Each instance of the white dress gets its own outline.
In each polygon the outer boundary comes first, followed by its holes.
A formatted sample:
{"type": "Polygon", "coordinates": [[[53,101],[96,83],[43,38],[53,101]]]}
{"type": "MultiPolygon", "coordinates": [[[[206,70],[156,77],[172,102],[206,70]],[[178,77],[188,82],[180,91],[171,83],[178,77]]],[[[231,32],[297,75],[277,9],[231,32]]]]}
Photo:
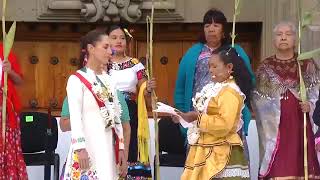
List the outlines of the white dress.
{"type": "MultiPolygon", "coordinates": [[[[112,129],[110,128],[106,129],[106,121],[104,120],[99,107],[91,91],[81,82],[79,78],[72,74],[69,78],[67,85],[67,95],[69,104],[72,140],[70,149],[66,165],[66,170],[64,176],[65,180],[85,179],[92,180],[96,179],[103,180],[114,180],[118,179],[118,174],[115,159],[114,139],[112,129]],[[80,171],[75,152],[75,150],[86,148],[89,155],[90,163],[90,169],[86,171],[80,171]]],[[[76,71],[79,73],[93,85],[97,85],[97,78],[93,71],[88,68],[87,67],[86,72],[80,70],[76,71]]],[[[105,73],[102,75],[98,75],[98,78],[103,80],[99,82],[109,82],[110,89],[111,89],[115,95],[115,89],[111,82],[110,77],[105,73]]],[[[122,126],[118,124],[117,127],[121,129],[121,134],[117,136],[123,137],[122,130],[122,126]]],[[[114,96],[115,102],[118,102],[117,96],[114,96]]],[[[123,149],[124,145],[122,143],[119,149],[123,149]]]]}

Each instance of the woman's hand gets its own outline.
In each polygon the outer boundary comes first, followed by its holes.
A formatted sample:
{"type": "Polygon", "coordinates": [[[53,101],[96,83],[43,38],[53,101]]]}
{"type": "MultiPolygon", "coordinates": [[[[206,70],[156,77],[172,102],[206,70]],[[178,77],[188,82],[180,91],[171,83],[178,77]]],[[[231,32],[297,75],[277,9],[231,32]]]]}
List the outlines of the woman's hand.
{"type": "Polygon", "coordinates": [[[307,113],[310,112],[311,109],[310,104],[307,100],[306,102],[301,102],[299,103],[302,111],[303,113],[307,113]]]}
{"type": "Polygon", "coordinates": [[[3,71],[9,73],[12,71],[11,67],[11,63],[8,61],[3,61],[3,71]]]}
{"type": "Polygon", "coordinates": [[[192,122],[196,120],[197,120],[197,119],[199,115],[199,113],[195,111],[192,111],[185,113],[178,111],[177,114],[181,116],[184,120],[188,122],[192,122]]]}
{"type": "Polygon", "coordinates": [[[3,64],[3,71],[8,73],[9,77],[14,83],[16,85],[21,85],[23,81],[21,76],[15,72],[12,68],[11,63],[8,61],[4,61],[3,64]]]}
{"type": "Polygon", "coordinates": [[[146,89],[148,93],[149,91],[149,93],[152,92],[152,89],[153,91],[156,87],[156,82],[155,78],[151,78],[151,79],[147,81],[146,89]]]}
{"type": "Polygon", "coordinates": [[[179,118],[179,116],[175,115],[171,115],[171,120],[176,124],[180,123],[179,118]]]}
{"type": "Polygon", "coordinates": [[[87,170],[89,167],[89,160],[88,151],[87,153],[86,149],[81,149],[76,151],[78,158],[81,171],[82,170],[87,170]]]}
{"type": "Polygon", "coordinates": [[[128,166],[125,156],[124,150],[119,150],[119,173],[120,177],[126,177],[128,170],[128,166]]]}

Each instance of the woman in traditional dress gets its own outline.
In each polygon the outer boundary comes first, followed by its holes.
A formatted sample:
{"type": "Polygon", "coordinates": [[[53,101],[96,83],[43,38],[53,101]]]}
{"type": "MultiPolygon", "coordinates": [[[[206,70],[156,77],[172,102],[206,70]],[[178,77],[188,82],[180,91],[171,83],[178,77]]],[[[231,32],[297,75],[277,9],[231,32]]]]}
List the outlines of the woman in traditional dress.
{"type": "MultiPolygon", "coordinates": [[[[61,110],[60,127],[61,131],[64,132],[71,131],[70,119],[69,106],[67,99],[67,97],[66,97],[63,102],[62,111],[61,110]]],[[[117,91],[118,98],[121,106],[121,114],[120,118],[122,126],[128,126],[129,122],[130,122],[129,111],[124,97],[121,92],[117,91]]],[[[125,177],[127,175],[127,171],[128,167],[126,163],[122,164],[122,167],[120,167],[122,172],[120,175],[121,177],[125,177]]],[[[65,168],[65,164],[64,164],[61,175],[60,179],[63,180],[65,168]]],[[[123,128],[124,138],[124,142],[126,142],[126,138],[125,134],[128,133],[125,128],[123,128]]],[[[125,154],[127,154],[128,150],[128,149],[125,148],[125,154]]]]}
{"type": "Polygon", "coordinates": [[[0,42],[0,77],[1,81],[0,100],[1,104],[0,105],[0,128],[1,132],[0,137],[0,180],[5,180],[9,179],[14,180],[23,180],[28,179],[26,170],[26,166],[22,152],[21,146],[20,131],[20,125],[19,114],[21,107],[18,95],[15,89],[15,85],[18,85],[22,83],[22,74],[16,56],[12,53],[9,54],[8,61],[4,61],[3,52],[3,46],[0,42]],[[4,86],[4,72],[8,72],[7,112],[5,136],[5,142],[2,136],[2,97],[3,93],[2,90],[4,86]]]}
{"type": "Polygon", "coordinates": [[[124,161],[124,150],[122,126],[120,121],[121,109],[117,96],[115,86],[110,77],[103,69],[111,57],[112,53],[109,41],[109,37],[103,32],[99,31],[91,31],[81,39],[82,59],[87,61],[86,66],[69,77],[67,85],[67,94],[69,106],[72,139],[71,148],[68,157],[64,179],[68,180],[79,179],[83,179],[118,180],[120,172],[118,170],[116,160],[120,165],[127,162],[124,161]],[[114,145],[116,137],[119,141],[114,145]]]}
{"type": "Polygon", "coordinates": [[[150,98],[152,89],[156,87],[156,84],[154,78],[148,81],[146,72],[144,66],[140,63],[138,59],[126,56],[127,40],[127,36],[125,33],[124,29],[119,26],[111,26],[109,30],[108,34],[110,38],[110,43],[114,54],[108,67],[109,73],[112,78],[116,81],[117,89],[123,93],[124,93],[129,110],[130,118],[131,134],[130,139],[129,152],[128,157],[129,167],[127,179],[144,179],[151,178],[151,171],[150,164],[142,163],[138,161],[138,139],[137,135],[138,131],[138,113],[137,100],[136,98],[142,84],[147,81],[146,89],[144,93],[147,100],[150,98]]]}
{"type": "MultiPolygon", "coordinates": [[[[117,90],[117,94],[121,107],[121,116],[120,116],[122,127],[123,127],[124,141],[126,144],[126,141],[130,141],[130,119],[129,112],[124,96],[121,92],[117,90]]],[[[60,128],[62,132],[66,132],[71,131],[70,118],[69,106],[67,97],[65,97],[62,107],[61,112],[60,123],[59,121],[60,128]]],[[[121,177],[125,177],[126,176],[128,167],[126,163],[125,163],[120,167],[122,172],[121,177]]],[[[62,180],[64,179],[65,164],[64,164],[60,178],[62,180]]],[[[79,66],[80,69],[84,67],[85,62],[81,62],[79,66]]],[[[125,147],[124,151],[126,156],[127,153],[128,155],[128,147],[125,147]]],[[[83,53],[85,52],[80,52],[83,53]]]]}
{"type": "Polygon", "coordinates": [[[186,113],[178,112],[181,117],[187,121],[193,123],[193,127],[190,127],[188,131],[188,141],[190,145],[190,149],[185,164],[185,169],[180,180],[194,180],[225,179],[249,179],[249,171],[248,162],[245,157],[243,145],[240,134],[243,123],[241,112],[243,110],[245,102],[249,101],[250,93],[252,87],[251,82],[247,80],[251,76],[245,71],[246,67],[233,48],[229,48],[229,50],[223,50],[217,54],[214,54],[209,60],[209,70],[213,81],[206,85],[193,99],[193,107],[196,111],[191,111],[186,113]]]}
{"type": "MultiPolygon", "coordinates": [[[[60,127],[61,131],[64,132],[71,131],[70,118],[69,107],[67,99],[67,97],[66,97],[63,102],[62,111],[61,110],[60,127]]],[[[117,91],[118,98],[121,106],[121,118],[120,116],[122,126],[128,126],[128,125],[130,121],[129,111],[124,97],[121,92],[117,91]]],[[[125,177],[127,175],[127,171],[128,167],[126,163],[125,163],[120,167],[122,172],[120,175],[121,177],[125,177]]],[[[61,175],[60,179],[63,180],[65,168],[65,164],[64,164],[61,175]]],[[[124,140],[124,142],[126,142],[126,138],[125,134],[128,133],[125,128],[123,128],[124,140]]],[[[126,155],[128,153],[128,149],[125,148],[124,151],[126,155]]],[[[129,130],[129,134],[130,136],[130,132],[129,130]]]]}
{"type": "MultiPolygon", "coordinates": [[[[203,32],[202,32],[198,43],[194,44],[184,55],[180,63],[175,87],[174,98],[175,107],[182,112],[187,112],[193,110],[191,98],[198,92],[206,85],[211,82],[211,78],[208,67],[208,61],[212,54],[216,54],[223,50],[230,49],[230,36],[226,29],[227,24],[227,20],[223,12],[216,9],[212,9],[207,11],[203,18],[203,32]]],[[[251,67],[250,60],[244,50],[237,44],[235,44],[234,48],[241,58],[237,58],[244,62],[246,68],[243,70],[249,72],[250,76],[247,80],[254,84],[255,84],[255,77],[251,67]]],[[[244,121],[243,132],[244,136],[248,134],[248,129],[251,118],[251,114],[249,108],[249,102],[248,102],[242,112],[244,121]]],[[[181,127],[182,135],[186,138],[186,131],[188,130],[181,127]]]]}
{"type": "Polygon", "coordinates": [[[295,52],[296,29],[294,24],[289,22],[283,22],[275,25],[273,42],[276,49],[276,54],[263,60],[257,71],[257,85],[254,91],[252,100],[252,106],[256,115],[256,119],[260,148],[260,157],[259,178],[264,179],[304,179],[304,113],[306,113],[307,122],[306,126],[307,136],[307,143],[308,167],[309,179],[320,179],[320,169],[315,150],[315,141],[314,137],[312,116],[313,108],[318,98],[319,91],[320,73],[319,69],[312,59],[306,59],[298,63],[297,56],[295,52]],[[300,65],[307,93],[307,101],[302,102],[299,95],[300,88],[299,67],[300,65]]]}

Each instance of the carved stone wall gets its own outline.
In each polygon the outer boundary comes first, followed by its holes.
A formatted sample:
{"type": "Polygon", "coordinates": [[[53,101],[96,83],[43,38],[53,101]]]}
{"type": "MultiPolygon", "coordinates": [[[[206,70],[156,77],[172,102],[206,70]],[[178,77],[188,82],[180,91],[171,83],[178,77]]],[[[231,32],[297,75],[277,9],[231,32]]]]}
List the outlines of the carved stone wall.
{"type": "Polygon", "coordinates": [[[142,0],[38,0],[38,18],[41,20],[66,21],[78,21],[95,22],[99,21],[108,22],[118,22],[121,18],[129,22],[136,22],[141,18],[142,12],[141,13],[142,0]]]}
{"type": "MultiPolygon", "coordinates": [[[[145,18],[150,12],[152,2],[149,0],[37,0],[38,4],[37,13],[38,11],[38,19],[45,21],[62,21],[64,22],[69,21],[82,22],[80,21],[93,22],[101,21],[104,22],[119,22],[121,18],[123,20],[131,23],[138,22],[143,22],[145,18]],[[144,15],[142,19],[142,14],[144,15]]],[[[175,12],[176,4],[176,0],[167,0],[165,1],[159,0],[154,2],[155,4],[155,21],[182,21],[184,17],[180,14],[175,12]]]]}

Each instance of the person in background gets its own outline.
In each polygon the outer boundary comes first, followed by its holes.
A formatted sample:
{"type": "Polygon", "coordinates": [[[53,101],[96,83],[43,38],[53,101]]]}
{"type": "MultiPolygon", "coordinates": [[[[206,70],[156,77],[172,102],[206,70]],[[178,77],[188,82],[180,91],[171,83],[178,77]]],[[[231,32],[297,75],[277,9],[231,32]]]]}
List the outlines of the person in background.
{"type": "Polygon", "coordinates": [[[312,59],[307,59],[300,62],[303,77],[307,91],[307,102],[301,102],[299,91],[300,86],[297,53],[295,53],[296,29],[295,25],[290,22],[283,22],[275,25],[273,42],[276,49],[276,53],[262,61],[257,72],[257,85],[252,98],[252,106],[255,113],[260,147],[260,158],[259,179],[304,179],[304,113],[306,113],[307,121],[306,130],[307,128],[308,169],[309,179],[319,179],[320,175],[320,169],[315,150],[315,140],[313,131],[312,110],[318,98],[320,73],[319,69],[312,59]]]}
{"type": "Polygon", "coordinates": [[[130,117],[131,134],[130,139],[129,152],[128,157],[129,167],[127,179],[129,180],[134,179],[132,180],[138,179],[143,180],[151,177],[151,171],[150,164],[142,163],[138,161],[138,128],[144,128],[142,127],[138,127],[138,115],[137,94],[141,88],[146,81],[146,87],[144,93],[145,98],[148,104],[150,99],[152,90],[156,88],[156,84],[155,79],[147,80],[147,75],[144,66],[140,63],[138,59],[130,57],[126,55],[127,43],[128,38],[123,28],[119,26],[115,25],[109,28],[108,34],[110,38],[110,44],[112,49],[114,53],[108,66],[108,70],[110,75],[117,84],[117,89],[123,93],[125,97],[129,111],[130,117]]]}
{"type": "Polygon", "coordinates": [[[209,69],[212,81],[203,87],[201,91],[197,93],[193,99],[193,103],[194,111],[190,111],[185,113],[179,112],[177,113],[188,122],[192,122],[194,126],[188,129],[188,140],[190,147],[181,180],[194,180],[225,179],[250,179],[248,161],[245,156],[243,144],[241,137],[241,131],[243,124],[243,120],[241,116],[241,111],[244,107],[246,101],[250,101],[250,94],[252,87],[251,82],[247,80],[251,76],[245,71],[246,67],[234,49],[230,48],[228,50],[223,50],[209,58],[209,69]]]}
{"type": "Polygon", "coordinates": [[[28,179],[26,168],[26,166],[22,152],[21,145],[21,141],[20,134],[21,136],[19,115],[21,108],[19,97],[15,89],[15,85],[19,85],[23,82],[21,70],[16,56],[11,51],[8,57],[8,61],[4,61],[3,52],[3,45],[4,44],[0,43],[0,78],[1,82],[0,99],[1,104],[0,105],[0,157],[0,180],[24,180],[28,179]],[[4,72],[7,72],[8,76],[7,106],[6,114],[7,112],[6,122],[5,137],[2,137],[2,104],[4,81],[4,72]]]}
{"type": "MultiPolygon", "coordinates": [[[[179,67],[175,86],[174,99],[175,107],[182,112],[187,112],[193,109],[191,100],[195,95],[196,93],[201,91],[201,89],[211,81],[211,76],[208,67],[208,61],[212,54],[216,54],[223,50],[226,50],[230,48],[230,36],[226,29],[227,24],[227,20],[223,12],[216,9],[210,9],[205,14],[203,18],[203,31],[199,39],[199,42],[195,44],[186,52],[181,61],[179,67]]],[[[243,70],[248,72],[250,76],[247,80],[254,85],[255,83],[255,77],[251,67],[249,58],[243,49],[237,44],[235,44],[234,48],[240,57],[239,60],[243,61],[246,68],[243,70]]],[[[250,103],[248,100],[243,110],[242,114],[244,121],[244,125],[242,131],[244,136],[248,134],[249,121],[251,120],[250,103]]],[[[246,145],[247,145],[245,136],[242,137],[245,145],[245,150],[248,160],[249,158],[249,153],[246,145]]],[[[187,129],[181,126],[181,132],[185,139],[187,135],[187,129]]]]}

